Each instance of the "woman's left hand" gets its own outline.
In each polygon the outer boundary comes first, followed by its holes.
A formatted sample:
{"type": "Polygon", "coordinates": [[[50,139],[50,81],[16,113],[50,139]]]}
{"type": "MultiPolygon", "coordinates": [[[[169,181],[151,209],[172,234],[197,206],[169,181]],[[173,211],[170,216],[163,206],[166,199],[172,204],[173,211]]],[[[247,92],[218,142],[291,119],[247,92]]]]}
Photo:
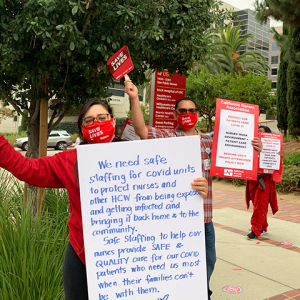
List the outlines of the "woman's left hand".
{"type": "Polygon", "coordinates": [[[252,141],[251,139],[251,144],[255,150],[259,152],[259,154],[262,150],[263,149],[263,145],[260,139],[261,138],[255,137],[254,137],[252,141]]]}
{"type": "Polygon", "coordinates": [[[192,183],[192,188],[200,193],[204,200],[207,197],[208,193],[208,183],[205,177],[198,177],[197,179],[196,177],[192,183]]]}

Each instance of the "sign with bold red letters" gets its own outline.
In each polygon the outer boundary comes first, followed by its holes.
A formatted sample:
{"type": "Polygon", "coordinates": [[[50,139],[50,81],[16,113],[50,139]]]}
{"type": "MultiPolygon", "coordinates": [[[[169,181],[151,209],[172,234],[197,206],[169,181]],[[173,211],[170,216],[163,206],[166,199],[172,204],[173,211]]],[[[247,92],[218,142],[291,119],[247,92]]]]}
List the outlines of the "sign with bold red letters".
{"type": "Polygon", "coordinates": [[[259,165],[258,173],[268,174],[272,174],[272,180],[276,182],[282,182],[282,176],[283,168],[282,166],[283,162],[283,158],[277,153],[282,150],[283,138],[281,134],[269,133],[263,132],[265,133],[259,133],[259,137],[260,137],[263,144],[263,149],[260,154],[259,165]]]}
{"type": "Polygon", "coordinates": [[[186,80],[186,76],[177,74],[177,73],[170,77],[168,71],[166,70],[162,72],[156,71],[152,80],[151,85],[154,85],[154,89],[151,88],[151,94],[153,92],[153,96],[151,95],[151,107],[154,109],[150,109],[150,124],[152,121],[152,126],[158,128],[166,128],[173,129],[177,126],[177,122],[174,118],[173,114],[175,106],[176,101],[181,98],[185,96],[186,80]]]}
{"type": "Polygon", "coordinates": [[[127,46],[123,46],[120,50],[116,52],[113,56],[108,59],[107,65],[114,78],[117,80],[121,79],[124,76],[128,73],[133,70],[134,67],[130,56],[129,51],[127,46]]]}
{"type": "Polygon", "coordinates": [[[213,176],[227,177],[251,180],[257,180],[258,158],[258,153],[253,148],[251,141],[253,138],[258,136],[258,115],[259,109],[258,105],[251,104],[228,100],[221,99],[217,99],[216,110],[212,155],[211,170],[210,174],[213,176]]]}

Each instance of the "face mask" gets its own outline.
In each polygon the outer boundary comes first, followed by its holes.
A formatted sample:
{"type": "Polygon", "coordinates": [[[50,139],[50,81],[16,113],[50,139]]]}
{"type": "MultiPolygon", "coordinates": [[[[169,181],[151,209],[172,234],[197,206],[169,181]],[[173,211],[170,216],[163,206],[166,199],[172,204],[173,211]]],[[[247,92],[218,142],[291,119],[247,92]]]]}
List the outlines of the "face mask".
{"type": "Polygon", "coordinates": [[[198,118],[197,113],[192,114],[188,113],[184,114],[178,114],[178,123],[180,127],[186,130],[188,130],[192,128],[196,125],[198,118]]]}
{"type": "Polygon", "coordinates": [[[99,143],[104,143],[111,142],[115,136],[114,134],[115,130],[115,128],[112,123],[112,119],[106,121],[100,122],[96,120],[90,125],[86,125],[82,126],[81,125],[83,138],[90,144],[99,143]]]}

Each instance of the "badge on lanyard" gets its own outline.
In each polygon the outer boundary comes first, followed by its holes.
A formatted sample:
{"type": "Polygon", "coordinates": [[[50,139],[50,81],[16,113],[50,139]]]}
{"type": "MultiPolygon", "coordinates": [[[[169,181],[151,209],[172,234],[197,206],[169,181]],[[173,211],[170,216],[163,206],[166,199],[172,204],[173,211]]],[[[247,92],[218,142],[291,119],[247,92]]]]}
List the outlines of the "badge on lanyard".
{"type": "MultiPolygon", "coordinates": [[[[207,158],[209,159],[205,159],[204,162],[204,169],[206,170],[210,170],[211,162],[211,158],[207,158]]],[[[211,149],[210,148],[206,148],[205,151],[207,154],[209,156],[211,152],[211,149]]]]}
{"type": "Polygon", "coordinates": [[[206,170],[210,170],[211,161],[210,157],[209,159],[205,159],[204,162],[204,169],[206,170]]]}

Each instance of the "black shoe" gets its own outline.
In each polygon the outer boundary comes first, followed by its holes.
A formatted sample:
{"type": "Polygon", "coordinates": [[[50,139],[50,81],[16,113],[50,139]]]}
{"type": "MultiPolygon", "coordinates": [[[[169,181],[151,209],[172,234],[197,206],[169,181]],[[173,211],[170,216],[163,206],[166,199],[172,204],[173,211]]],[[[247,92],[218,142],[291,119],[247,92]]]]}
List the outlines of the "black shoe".
{"type": "Polygon", "coordinates": [[[254,232],[252,231],[245,237],[250,240],[255,240],[253,239],[257,238],[254,232]]]}
{"type": "Polygon", "coordinates": [[[263,230],[261,230],[261,235],[265,235],[269,233],[268,232],[263,230]]]}

